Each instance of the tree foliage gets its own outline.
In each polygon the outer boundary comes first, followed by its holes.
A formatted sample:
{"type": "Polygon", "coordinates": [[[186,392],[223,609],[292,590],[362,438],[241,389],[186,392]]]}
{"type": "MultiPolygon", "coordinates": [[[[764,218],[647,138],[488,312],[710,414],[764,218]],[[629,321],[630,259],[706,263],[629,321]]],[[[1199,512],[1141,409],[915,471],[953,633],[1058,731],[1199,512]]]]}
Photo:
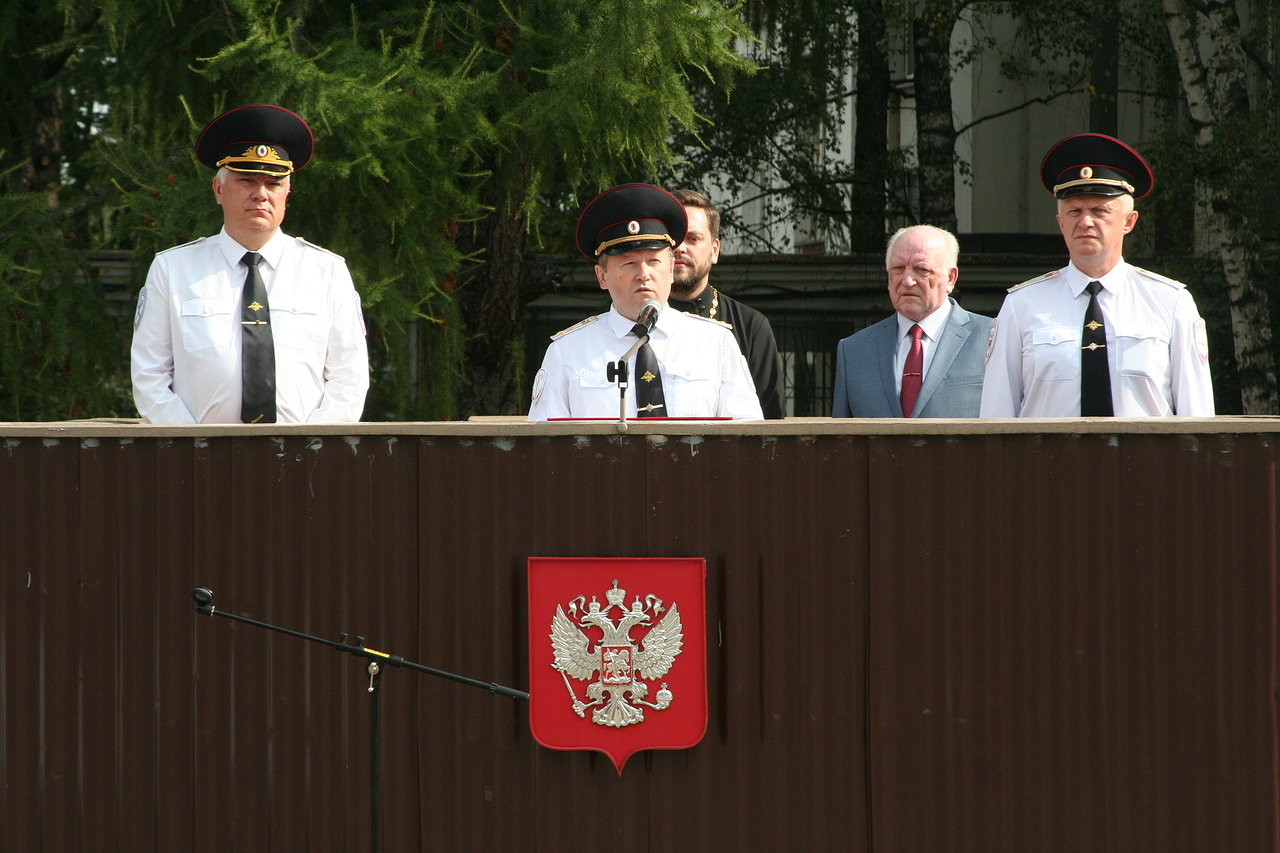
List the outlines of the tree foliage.
{"type": "Polygon", "coordinates": [[[606,185],[634,179],[693,185],[716,193],[730,226],[764,225],[744,242],[764,252],[793,250],[788,234],[815,238],[827,250],[879,251],[885,230],[901,221],[953,221],[957,140],[998,116],[978,115],[959,127],[952,116],[950,76],[983,51],[999,53],[1006,79],[1034,83],[1038,96],[1013,110],[1085,96],[1091,130],[1115,134],[1126,99],[1138,94],[1162,107],[1143,147],[1158,175],[1156,192],[1142,204],[1156,252],[1200,245],[1196,286],[1228,294],[1236,312],[1235,349],[1246,354],[1245,385],[1266,386],[1271,343],[1256,333],[1276,304],[1280,218],[1274,216],[1280,84],[1276,63],[1278,0],[835,0],[745,0],[740,8],[712,0],[505,0],[339,3],[328,0],[56,0],[19,0],[0,9],[6,107],[0,128],[0,419],[133,414],[127,378],[128,300],[108,300],[85,259],[92,249],[131,249],[136,289],[153,252],[217,230],[220,218],[191,145],[205,121],[228,107],[265,100],[291,107],[312,122],[319,143],[316,162],[296,178],[286,229],[346,255],[365,301],[375,375],[366,418],[438,418],[523,410],[521,308],[554,284],[553,273],[533,260],[539,252],[572,253],[569,235],[580,202],[606,185]],[[1179,77],[1168,14],[1184,18],[1214,101],[1210,134],[1179,77]],[[1018,29],[1012,44],[998,44],[982,29],[983,16],[1013,15],[1018,29]],[[914,141],[886,132],[898,108],[916,116],[914,141]],[[951,40],[959,20],[970,25],[967,51],[951,40]]]}
{"type": "MultiPolygon", "coordinates": [[[[212,175],[193,161],[192,142],[202,125],[223,109],[254,102],[279,103],[306,117],[317,135],[317,158],[295,178],[285,229],[345,255],[366,305],[374,374],[366,418],[448,418],[517,400],[509,324],[492,315],[514,316],[537,289],[523,261],[529,248],[563,241],[568,211],[584,196],[615,182],[652,175],[670,158],[668,128],[698,121],[683,82],[691,72],[713,77],[746,65],[730,47],[745,30],[732,10],[717,3],[679,0],[488,0],[438,3],[235,0],[63,1],[54,8],[26,2],[0,24],[7,66],[30,54],[49,60],[34,80],[5,81],[33,117],[0,127],[7,190],[43,191],[51,216],[78,240],[27,229],[0,231],[0,250],[17,258],[0,287],[5,323],[24,297],[41,317],[59,309],[39,295],[65,285],[66,274],[28,261],[61,256],[65,247],[133,249],[138,284],[153,251],[218,230],[220,220],[208,187],[212,175]],[[42,121],[59,145],[41,179],[14,186],[39,161],[32,154],[42,121]],[[472,370],[467,358],[499,350],[499,369],[472,370]],[[22,22],[28,13],[41,23],[37,38],[22,22]]],[[[82,349],[102,353],[98,367],[117,396],[70,405],[90,390],[65,384],[49,391],[57,403],[32,401],[13,371],[30,350],[15,338],[0,358],[10,417],[58,417],[73,409],[91,414],[132,414],[118,332],[106,332],[82,349]]],[[[81,346],[58,325],[44,330],[60,348],[81,346]]]]}
{"type": "MultiPolygon", "coordinates": [[[[675,128],[674,141],[682,158],[669,175],[673,183],[708,189],[733,202],[722,207],[726,224],[762,251],[784,252],[793,249],[789,235],[770,229],[749,230],[753,223],[806,222],[808,231],[824,235],[835,248],[850,244],[849,188],[855,177],[851,162],[840,151],[840,135],[848,120],[850,72],[858,46],[857,9],[888,4],[863,0],[786,3],[752,0],[744,9],[756,36],[739,47],[759,69],[755,75],[742,77],[727,91],[716,78],[695,75],[689,83],[706,124],[675,128]],[[749,219],[740,212],[749,205],[755,215],[749,219]]],[[[883,175],[867,181],[883,187],[883,175]]]]}
{"type": "MultiPolygon", "coordinates": [[[[1230,308],[1235,353],[1244,413],[1276,413],[1278,406],[1272,310],[1276,281],[1268,281],[1267,242],[1274,256],[1274,198],[1280,183],[1272,166],[1280,152],[1273,132],[1280,105],[1273,68],[1263,65],[1266,74],[1250,74],[1250,65],[1260,54],[1249,55],[1243,47],[1246,34],[1255,40],[1259,31],[1276,40],[1274,15],[1252,31],[1243,24],[1233,0],[1211,0],[1193,5],[1182,0],[1163,0],[1162,8],[1179,71],[1193,146],[1189,157],[1196,167],[1187,184],[1203,207],[1196,221],[1207,253],[1217,257],[1230,308]]],[[[1275,13],[1271,2],[1257,4],[1275,13]]]]}
{"type": "Polygon", "coordinates": [[[810,222],[827,236],[827,249],[874,249],[887,223],[928,221],[955,228],[955,183],[969,178],[956,146],[987,122],[1042,105],[1086,104],[1088,131],[1118,135],[1122,122],[1144,126],[1143,149],[1158,176],[1155,193],[1143,202],[1143,229],[1134,242],[1143,251],[1182,254],[1198,246],[1199,258],[1169,257],[1170,268],[1185,269],[1203,303],[1230,305],[1230,329],[1212,339],[1231,341],[1235,359],[1218,357],[1222,410],[1238,410],[1232,399],[1237,371],[1245,412],[1276,411],[1274,318],[1280,251],[1274,207],[1280,175],[1277,171],[1280,74],[1275,59],[1280,38],[1280,5],[1274,0],[902,0],[853,0],[823,5],[755,0],[748,7],[760,41],[750,54],[763,70],[726,99],[715,91],[698,97],[713,127],[698,139],[680,139],[686,158],[676,180],[719,185],[735,206],[754,201],[758,233],[746,228],[735,235],[757,250],[788,250],[767,227],[777,221],[810,222]],[[979,56],[996,57],[1002,78],[1033,91],[1025,103],[957,123],[951,97],[953,75],[979,56]],[[884,102],[893,100],[915,119],[915,141],[895,144],[878,133],[885,123],[884,102]],[[1170,34],[1182,25],[1204,81],[1195,88],[1182,85],[1170,34]],[[983,27],[1002,16],[1015,22],[1015,36],[998,41],[983,27]],[[833,144],[855,127],[854,157],[833,144]],[[894,61],[910,53],[904,78],[894,61]],[[895,68],[886,92],[886,67],[895,68]],[[966,39],[956,39],[962,21],[966,39]]]}

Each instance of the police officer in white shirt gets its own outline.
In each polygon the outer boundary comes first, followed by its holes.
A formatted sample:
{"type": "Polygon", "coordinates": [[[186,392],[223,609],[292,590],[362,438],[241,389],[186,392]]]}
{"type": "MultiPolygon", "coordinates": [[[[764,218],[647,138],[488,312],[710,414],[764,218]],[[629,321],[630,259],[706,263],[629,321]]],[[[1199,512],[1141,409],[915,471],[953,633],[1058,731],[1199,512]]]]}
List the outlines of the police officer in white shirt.
{"type": "Polygon", "coordinates": [[[1041,164],[1041,182],[1057,198],[1057,220],[1071,259],[1068,266],[1011,288],[991,330],[980,410],[981,417],[1174,416],[1212,416],[1215,412],[1204,323],[1185,285],[1126,263],[1122,257],[1123,241],[1139,219],[1133,201],[1148,194],[1154,179],[1144,159],[1124,142],[1091,132],[1068,137],[1051,148],[1041,164]]]}
{"type": "Polygon", "coordinates": [[[628,359],[629,387],[626,402],[627,417],[728,418],[762,419],[762,411],[743,354],[729,326],[700,316],[666,309],[674,274],[674,248],[683,241],[687,224],[684,207],[668,192],[646,184],[627,184],[608,190],[583,207],[576,229],[577,247],[592,261],[600,288],[609,292],[613,307],[554,336],[535,379],[529,418],[534,421],[562,418],[617,418],[620,413],[620,388],[609,368],[637,345],[636,326],[646,303],[657,302],[658,314],[647,344],[628,359]]]}
{"type": "Polygon", "coordinates": [[[211,185],[215,199],[222,209],[224,226],[219,234],[157,253],[139,297],[131,353],[134,400],[143,419],[155,424],[358,422],[369,385],[368,359],[360,300],[342,257],[281,231],[292,175],[310,162],[314,147],[311,129],[294,113],[273,105],[252,105],[228,111],[208,124],[195,144],[198,161],[217,171],[211,185]]]}

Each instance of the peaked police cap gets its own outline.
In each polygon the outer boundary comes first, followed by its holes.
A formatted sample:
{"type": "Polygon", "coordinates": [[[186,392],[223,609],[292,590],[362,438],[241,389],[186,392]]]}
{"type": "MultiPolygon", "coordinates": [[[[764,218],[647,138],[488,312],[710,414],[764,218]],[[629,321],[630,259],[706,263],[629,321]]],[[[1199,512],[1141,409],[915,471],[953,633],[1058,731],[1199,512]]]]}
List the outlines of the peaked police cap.
{"type": "Polygon", "coordinates": [[[1120,140],[1102,134],[1086,133],[1067,137],[1052,146],[1042,161],[1040,172],[1043,186],[1060,199],[1083,194],[1110,196],[1129,194],[1136,198],[1142,198],[1150,192],[1154,183],[1153,175],[1145,160],[1132,148],[1120,140]]]}
{"type": "Polygon", "coordinates": [[[314,150],[313,134],[306,122],[289,110],[274,105],[256,104],[233,109],[212,120],[202,131],[196,143],[197,158],[205,166],[216,169],[225,167],[231,171],[261,173],[282,176],[301,170],[311,161],[314,150]]]}
{"type": "Polygon", "coordinates": [[[683,205],[671,194],[655,186],[635,183],[618,186],[604,192],[583,207],[576,228],[576,246],[588,258],[597,259],[604,254],[617,254],[642,249],[673,248],[683,242],[687,229],[687,217],[683,205]]]}

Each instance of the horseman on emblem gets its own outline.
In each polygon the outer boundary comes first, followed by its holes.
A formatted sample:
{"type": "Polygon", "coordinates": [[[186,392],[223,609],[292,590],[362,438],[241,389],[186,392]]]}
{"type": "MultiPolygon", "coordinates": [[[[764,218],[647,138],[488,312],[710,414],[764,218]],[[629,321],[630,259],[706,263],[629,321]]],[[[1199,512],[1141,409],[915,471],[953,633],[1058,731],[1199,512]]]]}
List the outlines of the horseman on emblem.
{"type": "Polygon", "coordinates": [[[588,604],[582,594],[568,602],[568,614],[563,605],[557,605],[550,636],[554,655],[553,668],[560,672],[572,699],[574,713],[584,718],[586,708],[593,708],[592,721],[598,725],[620,727],[644,722],[643,705],[661,711],[669,706],[673,697],[665,682],[656,693],[656,702],[646,701],[650,686],[640,679],[657,680],[667,674],[682,649],[683,631],[678,610],[674,602],[668,610],[661,599],[649,594],[643,602],[638,595],[628,609],[625,603],[626,592],[613,580],[613,588],[606,591],[607,606],[602,609],[595,595],[588,604]],[[581,701],[568,678],[586,681],[598,674],[599,678],[588,685],[585,692],[587,702],[581,701]],[[632,629],[652,625],[656,618],[658,623],[646,632],[638,643],[631,639],[632,629]],[[589,631],[600,639],[594,649],[589,631]],[[611,614],[616,610],[619,614],[615,619],[611,614]]]}

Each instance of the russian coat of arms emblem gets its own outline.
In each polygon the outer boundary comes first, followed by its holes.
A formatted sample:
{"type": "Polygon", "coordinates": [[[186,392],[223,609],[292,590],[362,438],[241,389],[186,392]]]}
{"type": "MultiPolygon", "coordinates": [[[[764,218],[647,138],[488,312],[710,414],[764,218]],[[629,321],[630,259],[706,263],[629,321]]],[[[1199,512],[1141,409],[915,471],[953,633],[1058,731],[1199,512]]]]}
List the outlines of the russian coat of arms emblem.
{"type": "Polygon", "coordinates": [[[551,626],[550,637],[555,656],[552,666],[561,674],[568,689],[574,712],[581,718],[590,708],[592,722],[599,725],[621,727],[642,723],[645,717],[644,706],[660,711],[671,705],[674,696],[664,681],[656,692],[654,701],[648,701],[649,687],[644,679],[659,679],[667,674],[681,651],[683,632],[677,605],[665,606],[661,598],[649,593],[643,600],[638,595],[628,608],[625,592],[614,579],[612,588],[605,592],[607,603],[603,608],[594,594],[588,603],[582,594],[569,601],[566,608],[558,605],[551,626]],[[581,700],[570,681],[570,677],[582,681],[597,678],[586,686],[585,701],[581,700]],[[647,627],[642,640],[633,638],[632,631],[647,627]],[[597,628],[601,638],[594,645],[589,632],[597,628]]]}
{"type": "Polygon", "coordinates": [[[630,754],[641,749],[679,749],[694,746],[705,732],[707,716],[705,641],[705,562],[699,558],[533,558],[529,559],[530,725],[539,744],[556,749],[594,749],[608,753],[619,773],[630,754]]]}

